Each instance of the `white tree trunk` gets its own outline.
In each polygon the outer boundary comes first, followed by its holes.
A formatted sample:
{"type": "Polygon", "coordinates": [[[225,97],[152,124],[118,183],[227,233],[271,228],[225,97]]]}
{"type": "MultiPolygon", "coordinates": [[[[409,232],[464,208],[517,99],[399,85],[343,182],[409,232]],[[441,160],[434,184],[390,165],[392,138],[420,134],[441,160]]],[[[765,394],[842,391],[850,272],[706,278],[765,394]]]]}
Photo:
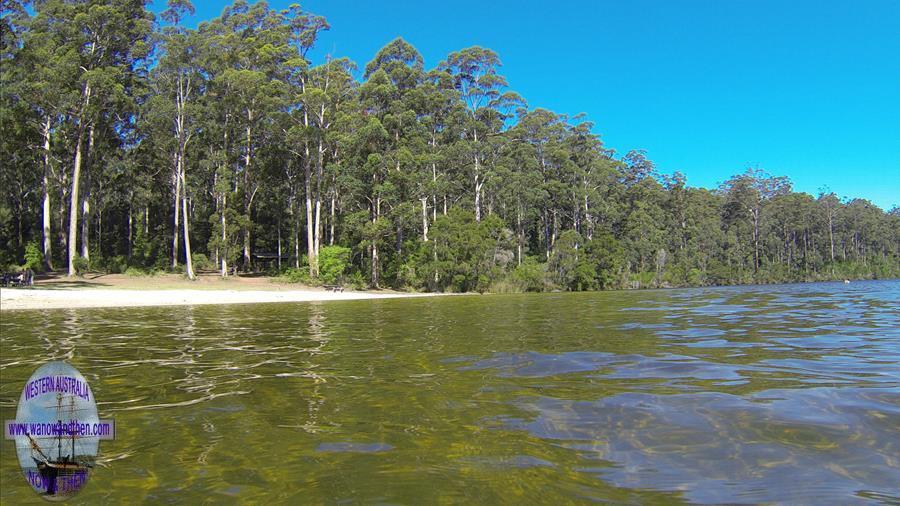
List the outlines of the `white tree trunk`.
{"type": "Polygon", "coordinates": [[[90,252],[89,246],[90,226],[90,205],[89,194],[86,190],[85,195],[82,201],[82,220],[81,225],[82,229],[81,234],[82,234],[81,243],[81,256],[87,260],[89,260],[90,252]]]}
{"type": "Polygon", "coordinates": [[[377,240],[373,239],[372,244],[371,274],[372,276],[372,285],[374,288],[378,288],[378,255],[377,240]]]}
{"type": "Polygon", "coordinates": [[[51,120],[49,116],[45,119],[43,127],[44,145],[44,170],[42,186],[43,198],[42,216],[43,220],[43,249],[44,267],[48,270],[53,271],[52,261],[51,214],[51,203],[49,191],[51,170],[50,158],[51,140],[51,120]]]}
{"type": "Polygon", "coordinates": [[[423,241],[428,243],[428,217],[427,206],[428,198],[427,196],[420,199],[422,206],[423,233],[423,241]]]}
{"type": "MultiPolygon", "coordinates": [[[[252,199],[247,197],[247,193],[250,192],[250,187],[251,150],[252,146],[251,127],[249,123],[246,129],[246,137],[247,145],[245,157],[244,187],[245,211],[249,224],[252,199]]],[[[245,268],[249,269],[251,260],[250,241],[250,229],[248,224],[244,229],[243,239],[244,247],[243,251],[244,263],[245,268]]],[[[251,122],[253,117],[252,111],[248,111],[248,122],[251,122]]]]}
{"type": "Polygon", "coordinates": [[[221,264],[220,266],[221,270],[221,276],[226,278],[228,274],[227,257],[228,248],[227,243],[226,219],[227,201],[227,196],[223,191],[222,198],[222,211],[220,216],[222,235],[221,237],[222,241],[221,264]]]}
{"type": "MultiPolygon", "coordinates": [[[[375,289],[379,287],[378,250],[377,237],[372,237],[372,248],[371,269],[372,285],[375,289]]],[[[373,223],[377,223],[377,221],[380,216],[380,197],[375,197],[375,211],[373,219],[373,223]]]]}
{"type": "Polygon", "coordinates": [[[178,225],[178,195],[181,194],[181,205],[183,217],[183,235],[185,248],[186,272],[189,279],[194,280],[195,276],[193,269],[189,227],[189,216],[187,200],[186,165],[185,161],[186,155],[186,147],[190,137],[186,131],[186,115],[185,111],[186,101],[190,91],[190,77],[186,81],[180,73],[178,79],[178,88],[176,98],[176,138],[177,142],[176,161],[176,202],[175,225],[175,240],[173,244],[173,268],[177,263],[177,247],[178,225]]]}
{"type": "MultiPolygon", "coordinates": [[[[474,157],[475,170],[474,171],[474,200],[475,216],[476,222],[480,222],[481,216],[481,201],[480,160],[477,151],[474,157]]],[[[478,142],[477,127],[474,131],[474,139],[476,146],[476,151],[478,142]]]]}
{"type": "Polygon", "coordinates": [[[311,193],[310,168],[308,158],[309,152],[307,148],[307,160],[305,163],[305,193],[306,225],[307,247],[307,259],[309,267],[310,276],[314,277],[318,274],[316,269],[317,263],[314,242],[314,237],[313,206],[311,193]]]}
{"type": "MultiPolygon", "coordinates": [[[[432,172],[432,221],[436,220],[437,210],[436,190],[437,186],[436,184],[437,176],[436,163],[432,162],[431,166],[432,172]]],[[[432,132],[431,140],[432,150],[435,151],[436,149],[436,139],[434,129],[432,132]]]]}
{"type": "Polygon", "coordinates": [[[480,176],[478,167],[477,156],[476,158],[476,171],[474,177],[474,200],[475,216],[476,222],[480,222],[481,216],[481,187],[480,176]]]}
{"type": "Polygon", "coordinates": [[[335,194],[336,190],[333,190],[331,197],[331,201],[330,220],[329,224],[330,228],[329,237],[329,245],[334,245],[335,226],[336,208],[336,199],[335,194]]]}
{"type": "Polygon", "coordinates": [[[187,193],[185,171],[183,156],[179,156],[179,170],[183,188],[182,197],[183,229],[186,260],[186,272],[189,279],[193,280],[195,279],[195,275],[192,264],[192,257],[189,230],[189,217],[186,194],[187,193]]]}
{"type": "MultiPolygon", "coordinates": [[[[228,255],[227,232],[227,222],[226,218],[227,206],[227,194],[224,189],[226,185],[222,184],[223,191],[221,193],[221,210],[220,214],[221,236],[220,267],[220,274],[223,278],[228,276],[228,268],[227,261],[228,255]]],[[[221,168],[224,179],[227,167],[227,155],[229,142],[228,127],[228,121],[230,118],[230,114],[226,114],[225,123],[223,130],[223,153],[225,160],[221,168]]]]}
{"type": "MultiPolygon", "coordinates": [[[[90,207],[90,198],[91,194],[90,163],[85,163],[85,171],[87,176],[84,194],[82,201],[82,252],[81,256],[87,260],[90,258],[90,207]]],[[[90,125],[88,135],[88,145],[84,155],[85,159],[89,160],[93,153],[94,141],[94,126],[90,125]]]]}
{"type": "Polygon", "coordinates": [[[300,237],[298,227],[295,228],[294,241],[294,265],[296,269],[300,269],[300,237]]]}
{"type": "Polygon", "coordinates": [[[72,184],[70,195],[70,215],[69,226],[68,249],[68,276],[73,276],[77,273],[74,264],[74,260],[77,254],[77,246],[78,208],[78,202],[79,183],[82,159],[81,141],[82,141],[80,133],[76,144],[73,173],[72,184]]]}
{"type": "MultiPolygon", "coordinates": [[[[829,211],[829,228],[830,250],[830,256],[832,264],[834,263],[835,257],[834,237],[833,230],[834,232],[833,225],[833,214],[829,211]]],[[[833,270],[833,265],[832,268],[833,270]]]]}
{"type": "Polygon", "coordinates": [[[128,219],[128,259],[130,260],[133,254],[133,210],[130,198],[129,200],[128,219]]]}
{"type": "Polygon", "coordinates": [[[584,200],[584,207],[585,219],[587,223],[587,240],[590,241],[593,239],[593,230],[594,232],[593,219],[589,207],[589,199],[587,195],[585,195],[584,200]]]}
{"type": "Polygon", "coordinates": [[[315,273],[318,277],[318,258],[320,250],[321,226],[321,200],[317,192],[315,200],[315,212],[314,235],[314,243],[315,273]]]}
{"type": "Polygon", "coordinates": [[[318,277],[318,258],[320,249],[322,229],[321,216],[322,201],[321,196],[321,180],[323,176],[323,148],[320,140],[320,145],[318,149],[318,162],[316,182],[316,189],[314,198],[315,204],[314,242],[315,273],[318,277]]]}
{"type": "Polygon", "coordinates": [[[277,263],[278,271],[281,272],[282,266],[282,243],[281,224],[280,219],[278,223],[277,234],[277,263]]]}
{"type": "Polygon", "coordinates": [[[516,214],[517,218],[517,229],[516,227],[517,235],[517,265],[521,265],[522,261],[522,247],[524,239],[524,233],[522,229],[522,208],[521,203],[517,203],[517,210],[516,214]]]}
{"type": "MultiPolygon", "coordinates": [[[[78,130],[78,135],[76,141],[75,154],[70,196],[70,207],[68,247],[68,276],[75,276],[76,272],[74,262],[77,252],[78,219],[79,191],[79,183],[81,174],[82,156],[82,148],[84,132],[84,125],[80,124],[78,130]]],[[[85,104],[86,109],[91,93],[91,89],[89,84],[85,84],[84,93],[82,94],[86,97],[85,104]]],[[[83,113],[80,121],[83,121],[84,115],[83,113]]]]}
{"type": "Polygon", "coordinates": [[[173,232],[172,253],[172,266],[173,268],[177,267],[178,263],[179,237],[180,223],[180,200],[182,179],[181,177],[179,165],[178,154],[176,154],[174,177],[175,191],[173,204],[174,212],[173,232]]]}

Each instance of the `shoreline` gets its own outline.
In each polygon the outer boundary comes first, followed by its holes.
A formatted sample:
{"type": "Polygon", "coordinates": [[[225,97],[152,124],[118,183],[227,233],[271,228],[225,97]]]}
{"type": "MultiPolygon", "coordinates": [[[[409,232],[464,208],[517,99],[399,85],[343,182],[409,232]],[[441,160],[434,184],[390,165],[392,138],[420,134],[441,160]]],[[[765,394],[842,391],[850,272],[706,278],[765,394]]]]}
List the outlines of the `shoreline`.
{"type": "Polygon", "coordinates": [[[270,277],[255,275],[232,276],[224,279],[213,273],[201,273],[196,280],[191,281],[178,274],[164,274],[136,277],[119,274],[89,274],[71,279],[58,272],[36,276],[34,287],[0,288],[0,311],[60,309],[138,307],[295,302],[309,302],[398,298],[433,296],[439,294],[399,292],[390,290],[345,290],[341,292],[333,292],[324,288],[298,284],[284,283],[270,277]]]}
{"type": "MultiPolygon", "coordinates": [[[[188,281],[179,275],[169,274],[136,278],[119,275],[102,274],[72,279],[57,275],[40,275],[34,287],[18,288],[0,288],[0,312],[56,309],[147,307],[294,302],[316,302],[424,297],[462,294],[435,292],[402,292],[390,290],[345,290],[337,293],[320,287],[280,282],[273,278],[253,276],[223,279],[205,274],[194,281],[188,281]]],[[[637,289],[603,290],[608,292],[625,291],[649,291],[702,288],[787,286],[812,283],[842,283],[836,279],[793,283],[730,285],[715,285],[696,287],[664,287],[637,289]]],[[[852,282],[868,281],[856,279],[852,282]]]]}
{"type": "Polygon", "coordinates": [[[83,288],[36,289],[21,288],[0,288],[0,308],[3,312],[25,310],[100,308],[179,306],[192,305],[241,304],[290,302],[312,302],[350,300],[363,300],[436,296],[441,294],[395,293],[377,293],[361,291],[334,292],[323,290],[306,289],[290,290],[265,290],[165,289],[159,290],[83,288]]]}

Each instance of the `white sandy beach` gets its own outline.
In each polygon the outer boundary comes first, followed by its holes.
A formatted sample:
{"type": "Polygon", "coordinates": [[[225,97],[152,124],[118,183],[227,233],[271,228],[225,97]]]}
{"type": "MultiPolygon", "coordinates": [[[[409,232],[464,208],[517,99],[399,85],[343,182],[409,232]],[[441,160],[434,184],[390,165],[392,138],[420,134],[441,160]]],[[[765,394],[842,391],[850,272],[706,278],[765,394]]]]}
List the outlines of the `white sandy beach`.
{"type": "Polygon", "coordinates": [[[3,288],[0,291],[0,309],[5,310],[112,307],[159,306],[291,302],[374,299],[430,296],[434,294],[382,293],[347,291],[335,293],[323,290],[287,290],[275,291],[253,290],[195,290],[187,289],[153,290],[104,289],[92,288],[59,288],[49,289],[3,288]]]}

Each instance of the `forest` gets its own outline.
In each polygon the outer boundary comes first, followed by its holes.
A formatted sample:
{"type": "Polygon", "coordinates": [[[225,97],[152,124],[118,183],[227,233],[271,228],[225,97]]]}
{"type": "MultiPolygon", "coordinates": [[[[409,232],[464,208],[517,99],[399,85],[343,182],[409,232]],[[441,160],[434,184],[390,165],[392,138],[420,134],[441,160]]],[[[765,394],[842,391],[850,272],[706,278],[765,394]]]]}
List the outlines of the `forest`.
{"type": "Polygon", "coordinates": [[[460,48],[429,70],[415,47],[397,37],[364,64],[332,56],[313,62],[310,53],[328,21],[293,4],[285,11],[239,1],[192,29],[183,22],[194,10],[189,0],[172,0],[155,16],[146,0],[2,0],[0,66],[0,267],[62,272],[74,277],[85,272],[135,273],[178,272],[192,279],[202,270],[226,275],[261,273],[307,284],[334,283],[405,290],[507,292],[662,287],[900,277],[900,209],[882,210],[865,199],[841,197],[826,189],[815,195],[793,191],[789,177],[772,175],[760,167],[722,168],[732,176],[713,189],[688,186],[683,173],[662,174],[641,148],[621,154],[605,147],[592,122],[582,115],[570,116],[531,106],[507,85],[498,53],[483,47],[460,48]]]}

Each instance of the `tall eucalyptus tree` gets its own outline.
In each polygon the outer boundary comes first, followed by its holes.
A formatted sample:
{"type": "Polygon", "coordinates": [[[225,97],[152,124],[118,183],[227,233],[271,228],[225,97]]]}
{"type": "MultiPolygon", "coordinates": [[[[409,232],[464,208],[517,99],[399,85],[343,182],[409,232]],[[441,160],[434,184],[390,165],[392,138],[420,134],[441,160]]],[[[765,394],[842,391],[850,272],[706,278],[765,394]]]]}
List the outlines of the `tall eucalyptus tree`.
{"type": "MultiPolygon", "coordinates": [[[[69,96],[64,113],[71,124],[73,151],[69,213],[68,248],[68,272],[70,276],[76,275],[76,267],[79,210],[87,220],[89,213],[89,201],[80,199],[79,193],[84,159],[89,156],[97,120],[104,115],[114,115],[116,120],[128,121],[120,106],[128,102],[128,94],[150,49],[148,38],[151,32],[153,16],[146,9],[143,1],[118,0],[103,4],[88,2],[66,2],[59,0],[42,1],[30,27],[34,36],[51,38],[56,44],[54,67],[67,76],[67,88],[59,91],[69,96]]],[[[86,245],[81,251],[85,255],[89,250],[86,245]]]]}
{"type": "Polygon", "coordinates": [[[190,233],[190,215],[188,211],[188,191],[186,175],[187,167],[187,148],[198,128],[195,102],[202,91],[204,84],[203,70],[199,66],[200,61],[197,56],[202,44],[198,33],[194,30],[187,30],[179,25],[184,16],[194,13],[194,6],[187,0],[170,0],[161,17],[171,25],[163,29],[163,41],[167,50],[155,69],[154,76],[160,90],[173,104],[171,119],[171,130],[175,141],[172,155],[174,188],[172,262],[174,268],[178,263],[179,232],[183,234],[186,270],[187,276],[193,280],[195,276],[192,261],[190,233]],[[183,223],[179,231],[179,216],[183,216],[183,223]]]}
{"type": "Polygon", "coordinates": [[[439,68],[453,77],[455,86],[466,108],[467,113],[464,118],[464,143],[473,163],[471,173],[473,203],[476,222],[480,221],[482,216],[482,192],[486,176],[483,165],[485,154],[484,144],[488,136],[497,132],[502,128],[502,119],[498,122],[498,110],[503,103],[504,95],[503,91],[507,85],[506,79],[499,74],[500,60],[497,54],[489,49],[474,46],[450,54],[445,61],[440,64],[439,68]]]}

